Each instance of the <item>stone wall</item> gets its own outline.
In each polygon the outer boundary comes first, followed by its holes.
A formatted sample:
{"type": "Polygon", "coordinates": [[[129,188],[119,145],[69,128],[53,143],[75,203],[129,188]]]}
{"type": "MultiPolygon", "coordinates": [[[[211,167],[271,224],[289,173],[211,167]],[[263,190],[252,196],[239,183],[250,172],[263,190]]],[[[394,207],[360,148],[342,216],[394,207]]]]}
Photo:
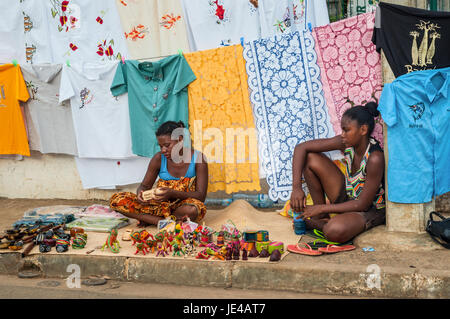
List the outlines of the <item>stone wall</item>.
{"type": "Polygon", "coordinates": [[[443,195],[437,197],[435,201],[436,201],[435,207],[436,211],[441,212],[448,214],[450,214],[450,192],[443,195]]]}

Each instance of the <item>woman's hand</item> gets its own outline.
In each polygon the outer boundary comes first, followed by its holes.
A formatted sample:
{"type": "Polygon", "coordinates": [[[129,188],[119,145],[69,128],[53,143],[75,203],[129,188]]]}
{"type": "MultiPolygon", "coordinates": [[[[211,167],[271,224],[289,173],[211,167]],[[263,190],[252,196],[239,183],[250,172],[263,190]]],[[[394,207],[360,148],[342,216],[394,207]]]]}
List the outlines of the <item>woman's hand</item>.
{"type": "Polygon", "coordinates": [[[147,205],[148,203],[148,201],[145,201],[142,196],[143,190],[142,190],[138,192],[137,195],[137,199],[138,203],[139,203],[143,205],[147,205]]]}
{"type": "Polygon", "coordinates": [[[294,188],[291,194],[290,203],[291,209],[292,207],[293,212],[302,212],[306,206],[306,198],[305,194],[301,188],[294,188]]]}
{"type": "Polygon", "coordinates": [[[305,208],[303,212],[300,216],[303,220],[316,216],[317,216],[325,212],[325,209],[326,205],[312,205],[310,206],[305,206],[305,208]]]}
{"type": "Polygon", "coordinates": [[[160,187],[159,190],[158,194],[155,194],[155,199],[156,201],[165,202],[170,200],[173,196],[173,189],[166,187],[160,187]]]}

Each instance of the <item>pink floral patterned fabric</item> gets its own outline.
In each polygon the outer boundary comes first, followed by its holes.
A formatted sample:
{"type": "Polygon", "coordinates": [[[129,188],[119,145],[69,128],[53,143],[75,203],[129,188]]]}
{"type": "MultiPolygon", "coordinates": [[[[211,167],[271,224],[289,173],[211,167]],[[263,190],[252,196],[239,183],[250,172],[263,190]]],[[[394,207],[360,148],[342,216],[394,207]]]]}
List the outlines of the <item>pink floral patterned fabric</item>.
{"type": "MultiPolygon", "coordinates": [[[[318,57],[318,64],[321,70],[321,78],[331,122],[336,135],[342,134],[340,122],[343,114],[351,106],[362,105],[370,101],[378,102],[382,89],[382,79],[380,55],[376,52],[375,47],[371,40],[374,24],[374,12],[370,12],[312,29],[315,40],[318,57]]],[[[377,117],[376,125],[372,136],[382,144],[383,142],[381,117],[377,117]]]]}

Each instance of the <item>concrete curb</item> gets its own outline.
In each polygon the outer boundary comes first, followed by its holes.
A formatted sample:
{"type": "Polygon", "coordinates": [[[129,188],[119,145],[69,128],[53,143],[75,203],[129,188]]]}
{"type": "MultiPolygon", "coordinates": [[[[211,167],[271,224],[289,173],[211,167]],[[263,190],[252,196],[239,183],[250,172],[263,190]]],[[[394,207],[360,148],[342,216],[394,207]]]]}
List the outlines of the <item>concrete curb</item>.
{"type": "Polygon", "coordinates": [[[0,254],[0,274],[17,275],[19,271],[26,269],[34,269],[40,272],[42,277],[55,278],[67,278],[71,273],[66,271],[69,264],[79,265],[82,279],[91,276],[106,276],[113,280],[147,283],[173,284],[230,288],[279,290],[306,293],[328,294],[384,298],[450,298],[450,271],[387,267],[370,269],[361,265],[346,265],[320,262],[320,267],[313,263],[304,263],[288,262],[272,263],[237,262],[231,261],[219,262],[184,260],[175,261],[167,259],[104,256],[56,255],[37,254],[22,258],[20,253],[13,252],[0,254]],[[375,277],[378,270],[380,277],[375,277]]]}

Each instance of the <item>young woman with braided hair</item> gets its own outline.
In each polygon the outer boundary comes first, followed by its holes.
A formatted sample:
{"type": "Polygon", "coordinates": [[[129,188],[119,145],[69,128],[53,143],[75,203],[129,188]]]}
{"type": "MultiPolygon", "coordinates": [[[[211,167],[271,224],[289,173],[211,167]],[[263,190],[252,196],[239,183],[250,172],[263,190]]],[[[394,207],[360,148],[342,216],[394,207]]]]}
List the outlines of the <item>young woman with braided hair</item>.
{"type": "Polygon", "coordinates": [[[173,215],[177,221],[187,217],[191,220],[197,222],[203,219],[206,213],[206,207],[204,203],[206,197],[208,181],[208,167],[203,154],[188,147],[183,146],[183,135],[184,123],[169,121],[162,124],[156,132],[156,135],[161,151],[154,155],[150,162],[145,176],[136,193],[124,192],[114,194],[110,200],[110,207],[126,216],[140,221],[139,225],[144,226],[150,224],[156,225],[159,220],[173,215]],[[152,199],[144,200],[142,192],[152,189],[157,177],[157,191],[152,199]]]}
{"type": "Polygon", "coordinates": [[[374,117],[378,116],[377,104],[372,101],[363,106],[356,106],[346,110],[341,120],[342,134],[332,138],[313,140],[298,144],[295,148],[293,158],[293,189],[290,200],[292,211],[301,212],[301,216],[305,222],[307,229],[317,229],[323,232],[326,239],[332,242],[343,243],[350,240],[360,233],[385,222],[384,178],[385,162],[383,151],[378,142],[371,137],[375,124],[374,117]],[[342,151],[345,157],[345,174],[327,157],[322,152],[337,150],[342,151]],[[302,174],[306,182],[314,205],[306,206],[306,196],[301,187],[302,174]],[[328,205],[325,196],[329,199],[328,205]]]}

